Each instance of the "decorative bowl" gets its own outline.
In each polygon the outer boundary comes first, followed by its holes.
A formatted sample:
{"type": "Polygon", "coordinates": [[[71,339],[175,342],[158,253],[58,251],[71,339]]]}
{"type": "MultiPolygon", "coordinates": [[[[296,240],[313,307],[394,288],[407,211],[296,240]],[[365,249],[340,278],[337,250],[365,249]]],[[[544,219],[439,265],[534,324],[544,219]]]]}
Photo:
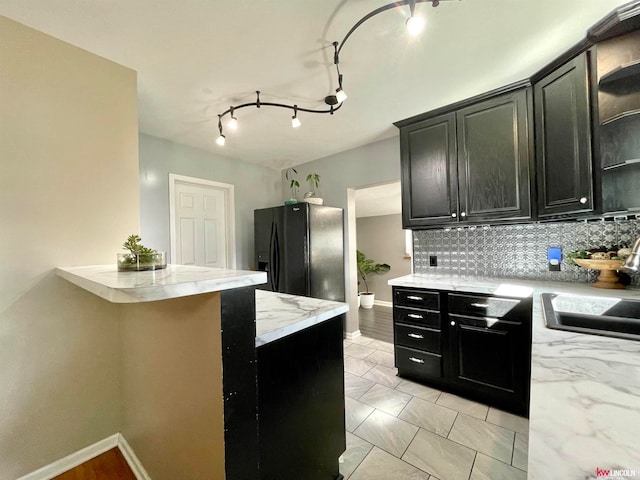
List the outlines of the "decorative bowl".
{"type": "Polygon", "coordinates": [[[572,259],[579,266],[593,270],[600,271],[600,273],[596,281],[591,285],[594,287],[608,289],[622,289],[626,287],[619,282],[619,278],[616,271],[622,266],[623,262],[622,260],[590,259],[572,259]]]}
{"type": "Polygon", "coordinates": [[[124,271],[143,271],[158,270],[166,268],[167,264],[166,259],[166,252],[157,252],[153,253],[136,255],[131,253],[117,253],[117,268],[119,272],[124,271]]]}

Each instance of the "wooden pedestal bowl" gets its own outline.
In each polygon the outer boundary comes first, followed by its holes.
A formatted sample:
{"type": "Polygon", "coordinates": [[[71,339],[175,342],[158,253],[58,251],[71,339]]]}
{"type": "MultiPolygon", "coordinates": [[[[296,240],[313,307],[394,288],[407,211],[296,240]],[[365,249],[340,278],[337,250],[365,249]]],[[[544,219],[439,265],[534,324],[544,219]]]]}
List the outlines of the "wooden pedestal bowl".
{"type": "Polygon", "coordinates": [[[596,282],[592,283],[592,287],[607,289],[625,289],[624,285],[620,283],[617,271],[623,264],[622,260],[587,259],[586,259],[574,259],[575,264],[588,269],[600,271],[599,275],[597,278],[596,282]]]}

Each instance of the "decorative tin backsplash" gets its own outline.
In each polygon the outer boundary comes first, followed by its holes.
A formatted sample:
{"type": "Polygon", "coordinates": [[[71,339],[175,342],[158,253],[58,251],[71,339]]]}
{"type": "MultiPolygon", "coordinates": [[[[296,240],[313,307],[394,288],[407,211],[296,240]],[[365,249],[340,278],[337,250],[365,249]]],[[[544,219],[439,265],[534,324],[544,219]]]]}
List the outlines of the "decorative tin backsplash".
{"type": "MultiPolygon", "coordinates": [[[[640,234],[640,220],[617,219],[604,221],[600,220],[586,222],[544,223],[517,225],[483,226],[413,231],[414,250],[413,259],[415,273],[444,273],[468,276],[483,276],[536,279],[578,282],[592,281],[598,273],[568,264],[564,257],[567,253],[580,249],[623,244],[630,247],[640,234]],[[560,272],[549,272],[547,262],[547,250],[548,246],[561,246],[563,251],[563,259],[560,272]],[[429,267],[429,258],[433,255],[437,256],[438,267],[429,267]]],[[[631,279],[633,285],[640,285],[640,275],[633,275],[631,279]]]]}

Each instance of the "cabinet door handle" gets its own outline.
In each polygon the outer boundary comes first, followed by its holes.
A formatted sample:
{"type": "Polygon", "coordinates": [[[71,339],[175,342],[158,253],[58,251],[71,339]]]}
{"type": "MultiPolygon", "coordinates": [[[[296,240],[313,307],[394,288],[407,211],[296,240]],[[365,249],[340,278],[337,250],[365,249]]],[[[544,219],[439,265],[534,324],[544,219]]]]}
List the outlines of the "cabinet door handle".
{"type": "Polygon", "coordinates": [[[457,216],[457,212],[456,214],[455,212],[451,214],[452,219],[453,218],[456,218],[457,216]]]}
{"type": "Polygon", "coordinates": [[[423,299],[423,297],[419,296],[410,295],[406,297],[406,298],[410,300],[422,301],[423,299]]]}
{"type": "Polygon", "coordinates": [[[423,315],[415,314],[412,313],[407,315],[408,317],[416,319],[422,319],[425,317],[421,316],[423,315]]]}
{"type": "Polygon", "coordinates": [[[414,357],[409,357],[409,360],[415,363],[422,364],[424,364],[424,360],[414,357]]]}
{"type": "Polygon", "coordinates": [[[451,326],[455,326],[456,325],[455,321],[451,321],[450,324],[451,326]]]}
{"type": "Polygon", "coordinates": [[[490,305],[486,303],[472,303],[471,306],[481,308],[489,308],[490,305]]]}
{"type": "Polygon", "coordinates": [[[406,336],[417,339],[423,339],[424,337],[420,334],[410,333],[406,336]]]}
{"type": "Polygon", "coordinates": [[[587,197],[581,197],[579,200],[580,203],[582,204],[586,204],[588,200],[587,197]]]}
{"type": "Polygon", "coordinates": [[[460,215],[462,216],[460,217],[466,217],[466,212],[462,211],[460,215]]]}

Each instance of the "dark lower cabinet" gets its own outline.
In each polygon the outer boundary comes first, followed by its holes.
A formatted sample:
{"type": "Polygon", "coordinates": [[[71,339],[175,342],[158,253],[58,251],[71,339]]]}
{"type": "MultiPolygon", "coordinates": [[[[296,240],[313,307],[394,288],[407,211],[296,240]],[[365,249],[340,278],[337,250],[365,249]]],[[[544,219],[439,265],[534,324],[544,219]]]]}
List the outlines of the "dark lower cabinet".
{"type": "Polygon", "coordinates": [[[343,323],[344,315],[331,319],[257,348],[258,394],[258,424],[260,480],[304,479],[309,480],[334,480],[343,478],[339,472],[338,458],[346,450],[344,396],[343,323]]]}
{"type": "Polygon", "coordinates": [[[528,415],[531,349],[531,321],[532,305],[531,298],[524,299],[417,289],[394,287],[394,330],[395,358],[399,376],[408,378],[523,415],[528,415]],[[428,299],[439,298],[438,302],[429,301],[429,309],[407,306],[407,297],[428,299]]]}
{"type": "Polygon", "coordinates": [[[530,323],[517,323],[489,318],[478,318],[450,315],[449,319],[451,327],[450,333],[451,345],[452,380],[465,391],[494,403],[522,413],[527,413],[530,374],[530,347],[530,338],[525,330],[530,329],[530,323]]]}

